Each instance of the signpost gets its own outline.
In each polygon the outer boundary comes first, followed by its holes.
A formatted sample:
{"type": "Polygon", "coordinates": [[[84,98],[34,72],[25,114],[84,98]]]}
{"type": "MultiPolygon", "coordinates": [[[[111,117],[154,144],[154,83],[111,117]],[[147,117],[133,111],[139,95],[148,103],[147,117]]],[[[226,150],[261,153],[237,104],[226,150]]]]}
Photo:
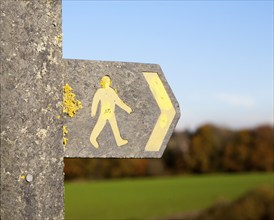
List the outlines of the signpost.
{"type": "Polygon", "coordinates": [[[159,66],[152,64],[73,60],[62,60],[61,0],[17,1],[4,0],[1,5],[1,33],[1,219],[63,219],[64,178],[63,169],[63,157],[108,158],[112,157],[121,158],[153,158],[161,156],[180,116],[178,104],[159,66]]]}
{"type": "Polygon", "coordinates": [[[112,62],[73,60],[63,60],[65,72],[64,83],[71,88],[75,98],[81,103],[81,106],[71,118],[68,114],[64,117],[64,123],[66,131],[65,138],[66,139],[65,152],[65,157],[99,157],[134,158],[161,157],[169,139],[179,118],[179,108],[176,100],[164,77],[161,69],[158,65],[133,63],[112,62]]]}

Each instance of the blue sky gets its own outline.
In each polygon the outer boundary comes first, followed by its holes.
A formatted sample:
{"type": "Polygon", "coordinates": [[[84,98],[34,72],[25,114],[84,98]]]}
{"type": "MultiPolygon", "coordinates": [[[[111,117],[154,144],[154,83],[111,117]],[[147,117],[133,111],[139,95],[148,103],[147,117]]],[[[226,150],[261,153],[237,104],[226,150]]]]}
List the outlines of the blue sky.
{"type": "Polygon", "coordinates": [[[182,115],[176,129],[193,129],[205,123],[213,123],[217,125],[233,128],[253,127],[264,123],[273,124],[273,1],[91,1],[63,0],[63,58],[98,60],[136,62],[155,63],[160,65],[181,107],[182,115]]]}

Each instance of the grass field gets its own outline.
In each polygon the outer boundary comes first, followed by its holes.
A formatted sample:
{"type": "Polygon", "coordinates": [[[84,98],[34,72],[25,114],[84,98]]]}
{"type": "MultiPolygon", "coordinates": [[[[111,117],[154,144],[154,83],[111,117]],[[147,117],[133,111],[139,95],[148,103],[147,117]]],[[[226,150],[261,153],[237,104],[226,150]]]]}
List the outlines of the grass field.
{"type": "Polygon", "coordinates": [[[65,218],[74,220],[83,219],[148,219],[154,217],[166,216],[172,214],[184,211],[200,210],[208,207],[219,200],[233,200],[252,188],[263,185],[273,185],[273,173],[253,173],[251,174],[234,174],[187,176],[158,178],[136,179],[113,180],[93,182],[77,182],[65,184],[65,218]]]}

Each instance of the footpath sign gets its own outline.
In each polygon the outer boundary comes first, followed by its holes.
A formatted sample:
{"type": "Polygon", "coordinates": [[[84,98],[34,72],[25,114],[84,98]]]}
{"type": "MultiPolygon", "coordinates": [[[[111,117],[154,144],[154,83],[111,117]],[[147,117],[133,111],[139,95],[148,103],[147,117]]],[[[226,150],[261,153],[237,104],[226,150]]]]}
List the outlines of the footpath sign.
{"type": "Polygon", "coordinates": [[[133,63],[88,61],[78,60],[63,60],[65,72],[64,80],[65,84],[64,105],[68,107],[65,111],[64,123],[65,129],[64,139],[65,145],[65,157],[99,157],[134,158],[161,157],[169,139],[179,118],[179,109],[178,104],[165,79],[161,69],[158,65],[133,63]],[[69,106],[76,109],[75,114],[69,113],[69,106]],[[72,95],[68,93],[74,94],[74,101],[68,98],[72,95]]]}
{"type": "Polygon", "coordinates": [[[107,158],[156,158],[161,157],[180,116],[179,106],[159,66],[152,64],[76,60],[62,60],[61,0],[16,1],[5,0],[1,2],[1,131],[1,219],[64,219],[64,157],[107,158]]]}

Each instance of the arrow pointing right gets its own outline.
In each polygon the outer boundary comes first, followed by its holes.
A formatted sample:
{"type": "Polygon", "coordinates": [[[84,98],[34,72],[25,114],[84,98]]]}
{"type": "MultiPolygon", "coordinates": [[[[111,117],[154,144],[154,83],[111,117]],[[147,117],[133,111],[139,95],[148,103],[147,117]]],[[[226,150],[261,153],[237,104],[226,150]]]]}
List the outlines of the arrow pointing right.
{"type": "Polygon", "coordinates": [[[145,151],[159,151],[170,126],[175,116],[176,112],[174,108],[166,90],[161,80],[156,72],[143,72],[143,74],[155,99],[160,109],[161,113],[159,117],[148,141],[145,148],[145,151]]]}

